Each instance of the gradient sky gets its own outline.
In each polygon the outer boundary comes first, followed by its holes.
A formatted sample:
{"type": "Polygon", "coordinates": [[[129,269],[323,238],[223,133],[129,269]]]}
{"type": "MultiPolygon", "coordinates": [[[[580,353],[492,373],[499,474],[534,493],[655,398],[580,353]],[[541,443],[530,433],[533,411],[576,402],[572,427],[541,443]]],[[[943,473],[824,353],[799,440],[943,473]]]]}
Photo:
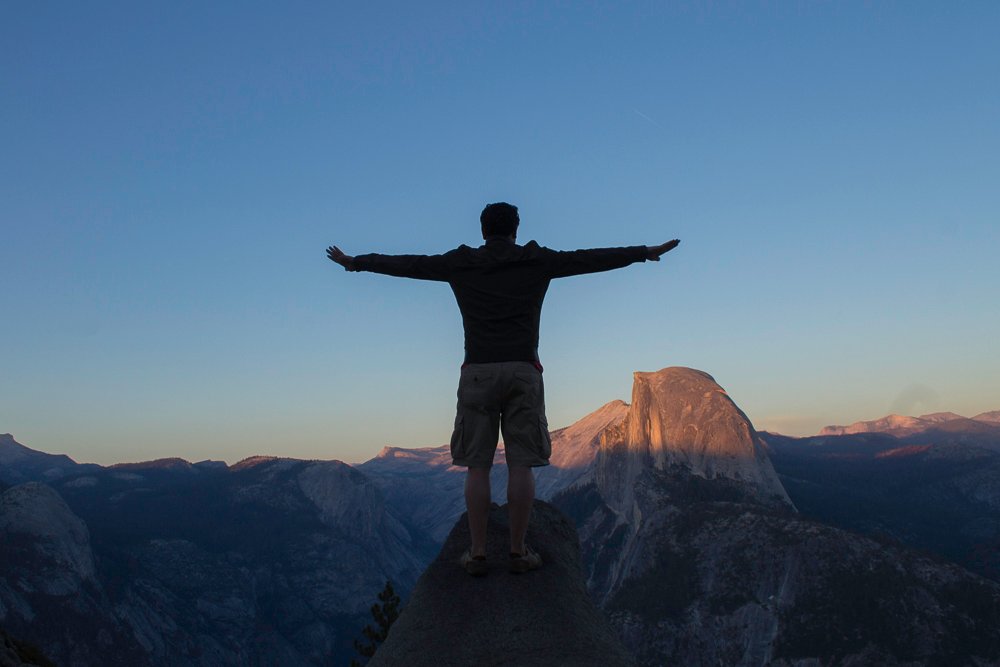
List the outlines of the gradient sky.
{"type": "Polygon", "coordinates": [[[171,456],[234,461],[255,454],[362,461],[387,444],[411,447],[445,444],[450,436],[462,346],[460,316],[447,285],[344,272],[324,257],[332,242],[349,252],[432,253],[479,242],[478,215],[484,203],[506,199],[521,208],[520,238],[561,249],[683,241],[663,262],[553,282],[545,305],[541,346],[551,427],[565,426],[611,399],[630,397],[632,372],[682,364],[710,372],[760,428],[796,434],[889,413],[951,410],[967,416],[1000,408],[1000,260],[1000,2],[791,2],[493,3],[6,3],[0,21],[0,428],[30,447],[103,464],[171,456]]]}

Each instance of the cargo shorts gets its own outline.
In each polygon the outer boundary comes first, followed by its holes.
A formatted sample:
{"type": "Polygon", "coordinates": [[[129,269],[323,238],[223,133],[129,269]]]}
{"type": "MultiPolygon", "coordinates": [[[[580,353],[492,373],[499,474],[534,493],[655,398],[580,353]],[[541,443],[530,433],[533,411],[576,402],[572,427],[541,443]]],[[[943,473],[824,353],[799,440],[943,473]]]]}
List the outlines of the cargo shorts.
{"type": "Polygon", "coordinates": [[[451,453],[454,465],[478,468],[487,468],[492,466],[500,432],[502,431],[508,465],[536,467],[548,465],[551,452],[551,446],[544,406],[544,390],[541,371],[529,362],[499,362],[466,365],[462,368],[458,391],[458,400],[454,431],[451,440],[451,453]]]}

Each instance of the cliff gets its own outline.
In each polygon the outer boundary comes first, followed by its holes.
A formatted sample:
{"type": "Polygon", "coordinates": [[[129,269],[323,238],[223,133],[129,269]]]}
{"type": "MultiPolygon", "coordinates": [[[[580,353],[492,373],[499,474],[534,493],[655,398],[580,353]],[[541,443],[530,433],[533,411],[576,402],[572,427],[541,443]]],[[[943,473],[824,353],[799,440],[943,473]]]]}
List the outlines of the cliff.
{"type": "Polygon", "coordinates": [[[491,512],[488,536],[488,556],[493,567],[485,578],[469,577],[457,563],[470,541],[465,515],[458,520],[438,556],[420,578],[407,605],[369,665],[373,667],[436,667],[480,665],[531,667],[586,666],[612,667],[631,664],[608,624],[587,593],[581,568],[578,537],[570,521],[551,505],[536,500],[527,540],[541,555],[545,563],[540,570],[514,576],[505,571],[509,543],[506,507],[496,508],[491,512]]]}
{"type": "Polygon", "coordinates": [[[681,367],[669,367],[656,372],[635,372],[634,377],[632,403],[623,421],[604,430],[600,437],[601,447],[597,455],[595,482],[613,509],[633,519],[635,485],[645,470],[689,474],[711,480],[722,480],[757,502],[790,507],[791,503],[767,455],[766,445],[744,413],[710,375],[698,370],[681,367]]]}

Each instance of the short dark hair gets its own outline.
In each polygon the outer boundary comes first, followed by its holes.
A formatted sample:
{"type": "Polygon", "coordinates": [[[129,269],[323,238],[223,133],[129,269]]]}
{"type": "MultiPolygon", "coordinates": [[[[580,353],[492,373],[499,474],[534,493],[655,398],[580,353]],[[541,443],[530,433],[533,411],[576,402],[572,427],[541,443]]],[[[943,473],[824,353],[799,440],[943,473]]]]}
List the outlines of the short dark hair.
{"type": "Polygon", "coordinates": [[[483,210],[480,217],[483,234],[487,236],[509,236],[516,233],[519,222],[519,216],[517,207],[505,202],[489,203],[483,210]]]}

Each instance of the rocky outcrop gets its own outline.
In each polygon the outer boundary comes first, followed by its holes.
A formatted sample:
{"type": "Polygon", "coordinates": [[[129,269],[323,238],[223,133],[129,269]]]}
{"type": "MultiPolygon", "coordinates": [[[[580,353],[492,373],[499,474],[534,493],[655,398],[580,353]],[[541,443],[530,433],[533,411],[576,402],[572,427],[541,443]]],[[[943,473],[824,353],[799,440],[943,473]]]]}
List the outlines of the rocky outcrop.
{"type": "Polygon", "coordinates": [[[88,528],[51,487],[37,482],[30,482],[7,489],[0,497],[0,625],[20,639],[29,642],[62,665],[126,664],[130,660],[137,660],[140,653],[134,640],[116,617],[98,576],[88,528]],[[116,655],[115,661],[107,662],[106,655],[116,655]]]}
{"type": "Polygon", "coordinates": [[[632,664],[587,593],[581,572],[577,534],[569,520],[549,504],[536,502],[528,534],[528,542],[539,551],[545,563],[541,569],[521,575],[511,575],[505,570],[509,540],[506,507],[494,509],[490,517],[487,553],[493,567],[486,577],[470,578],[458,564],[458,559],[469,543],[468,525],[464,515],[455,526],[437,558],[422,575],[406,607],[370,663],[370,667],[464,667],[471,665],[534,667],[612,667],[632,664]]]}
{"type": "Polygon", "coordinates": [[[85,583],[94,581],[95,567],[88,529],[82,520],[74,514],[59,495],[52,488],[37,482],[30,482],[9,489],[0,496],[0,542],[6,546],[4,550],[6,564],[13,565],[23,558],[23,568],[18,579],[21,586],[47,595],[58,596],[78,593],[85,583]],[[23,549],[11,548],[16,544],[24,545],[23,549]]]}
{"type": "Polygon", "coordinates": [[[616,510],[635,520],[634,491],[637,482],[645,470],[680,471],[707,479],[722,479],[762,503],[791,506],[790,501],[768,458],[765,444],[746,416],[709,374],[689,368],[671,367],[652,373],[636,372],[634,376],[632,403],[625,418],[619,425],[607,428],[601,435],[601,446],[596,465],[594,480],[607,502],[616,510]]]}

